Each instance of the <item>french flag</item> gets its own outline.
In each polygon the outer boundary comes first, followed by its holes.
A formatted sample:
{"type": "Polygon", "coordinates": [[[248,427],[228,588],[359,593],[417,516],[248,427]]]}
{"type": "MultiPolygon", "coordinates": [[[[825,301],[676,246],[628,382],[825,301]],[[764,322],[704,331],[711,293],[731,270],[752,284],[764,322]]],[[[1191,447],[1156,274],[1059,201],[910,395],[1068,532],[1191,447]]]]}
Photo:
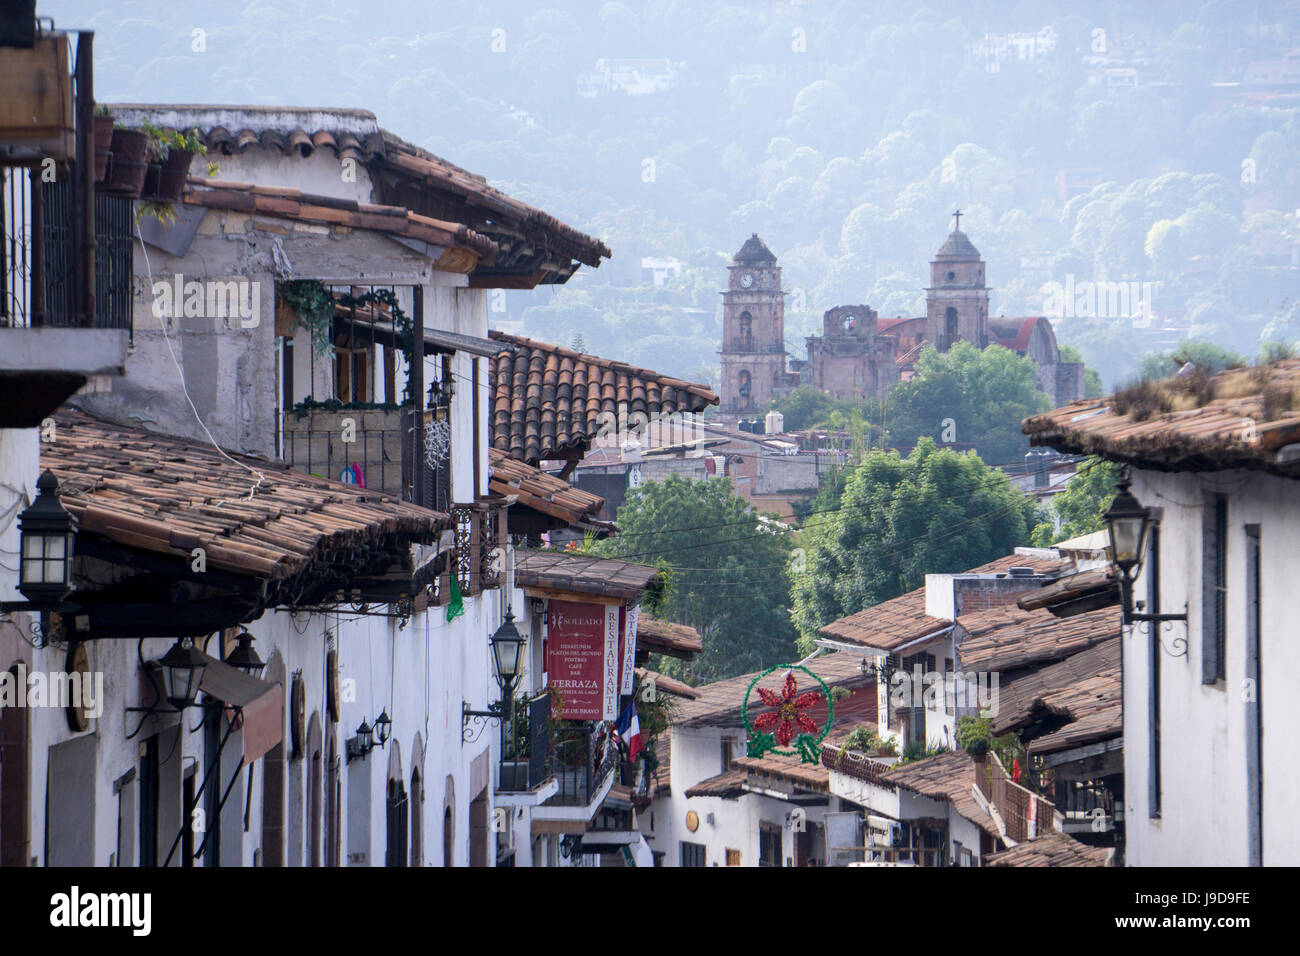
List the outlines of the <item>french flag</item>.
{"type": "Polygon", "coordinates": [[[621,742],[628,748],[628,761],[635,762],[638,754],[643,748],[643,742],[635,702],[631,702],[621,713],[616,723],[615,731],[621,742]]]}

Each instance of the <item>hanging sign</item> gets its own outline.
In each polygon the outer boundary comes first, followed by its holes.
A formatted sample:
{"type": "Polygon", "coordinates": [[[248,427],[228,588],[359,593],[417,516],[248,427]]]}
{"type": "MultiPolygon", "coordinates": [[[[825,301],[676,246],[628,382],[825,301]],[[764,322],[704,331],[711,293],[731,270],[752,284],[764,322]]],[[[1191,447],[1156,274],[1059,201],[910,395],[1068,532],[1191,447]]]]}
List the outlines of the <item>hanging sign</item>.
{"type": "Polygon", "coordinates": [[[622,607],[614,605],[605,605],[605,634],[604,651],[605,655],[602,690],[603,720],[616,720],[619,712],[618,704],[620,673],[620,616],[622,607]]]}
{"type": "Polygon", "coordinates": [[[629,694],[633,693],[637,629],[639,618],[639,605],[635,606],[620,608],[621,631],[619,645],[620,672],[619,687],[619,694],[629,694]]]}
{"type": "Polygon", "coordinates": [[[618,607],[611,605],[587,604],[552,599],[549,603],[546,650],[546,668],[550,686],[558,691],[560,700],[559,718],[567,720],[611,720],[617,718],[617,701],[618,607]]]}

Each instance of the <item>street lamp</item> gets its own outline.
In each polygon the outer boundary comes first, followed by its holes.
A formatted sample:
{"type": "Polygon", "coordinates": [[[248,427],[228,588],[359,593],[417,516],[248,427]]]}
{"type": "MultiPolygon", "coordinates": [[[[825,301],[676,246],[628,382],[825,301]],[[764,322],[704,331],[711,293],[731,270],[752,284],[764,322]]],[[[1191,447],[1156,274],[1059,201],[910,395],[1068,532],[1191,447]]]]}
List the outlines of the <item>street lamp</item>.
{"type": "Polygon", "coordinates": [[[241,670],[253,677],[260,678],[266,665],[260,658],[252,646],[253,637],[245,630],[237,636],[237,645],[225,659],[225,663],[241,670]]]}
{"type": "Polygon", "coordinates": [[[392,720],[390,719],[385,707],[375,721],[373,730],[376,735],[379,746],[383,748],[390,737],[392,720]]]}
{"type": "Polygon", "coordinates": [[[493,720],[497,721],[503,732],[511,716],[512,692],[522,669],[523,651],[526,642],[515,625],[512,611],[508,608],[503,622],[490,639],[490,644],[496,677],[502,696],[501,700],[482,711],[471,710],[467,702],[462,703],[462,737],[467,743],[476,740],[484,727],[493,720]],[[472,718],[481,727],[471,736],[467,728],[472,718]]]}
{"type": "Polygon", "coordinates": [[[508,608],[504,621],[490,640],[498,683],[504,696],[509,696],[521,670],[522,650],[525,642],[514,623],[513,613],[508,608]]]}
{"type": "Polygon", "coordinates": [[[1187,621],[1188,614],[1158,614],[1160,601],[1158,576],[1152,580],[1152,600],[1154,613],[1135,612],[1132,591],[1133,584],[1141,567],[1147,548],[1147,543],[1153,523],[1151,514],[1130,491],[1131,481],[1126,466],[1116,484],[1117,492],[1104,517],[1109,541],[1111,561],[1117,572],[1120,586],[1121,604],[1125,623],[1187,621]]]}
{"type": "Polygon", "coordinates": [[[362,722],[356,730],[356,735],[346,742],[347,757],[349,762],[354,759],[360,759],[366,757],[373,749],[373,729],[363,716],[362,722]]]}
{"type": "Polygon", "coordinates": [[[168,702],[178,711],[194,704],[206,664],[205,658],[194,646],[191,638],[186,637],[178,640],[158,662],[163,667],[168,702]]]}
{"type": "Polygon", "coordinates": [[[1130,491],[1131,482],[1126,468],[1117,482],[1117,493],[1104,516],[1111,548],[1112,561],[1129,581],[1135,578],[1144,556],[1151,522],[1150,514],[1130,491]]]}
{"type": "Polygon", "coordinates": [[[18,515],[21,538],[20,551],[21,557],[19,590],[33,605],[53,605],[58,603],[71,591],[71,573],[74,542],[74,532],[72,518],[59,502],[57,478],[47,469],[37,481],[38,494],[32,505],[18,515]]]}

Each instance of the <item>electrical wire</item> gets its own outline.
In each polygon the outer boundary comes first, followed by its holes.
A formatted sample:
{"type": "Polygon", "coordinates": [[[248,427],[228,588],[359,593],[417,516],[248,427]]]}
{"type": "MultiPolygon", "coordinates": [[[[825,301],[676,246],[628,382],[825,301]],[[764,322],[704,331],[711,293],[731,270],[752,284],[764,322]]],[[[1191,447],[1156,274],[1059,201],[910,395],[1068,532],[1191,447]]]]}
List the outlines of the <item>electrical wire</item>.
{"type": "MultiPolygon", "coordinates": [[[[193,413],[195,419],[217,453],[232,463],[244,469],[257,478],[256,483],[251,486],[245,498],[252,499],[258,490],[267,480],[263,473],[232,457],[221,448],[202,419],[190,393],[185,377],[175,353],[167,328],[167,316],[160,316],[160,327],[171,358],[178,375],[183,393],[193,413]]],[[[154,283],[149,259],[145,242],[137,230],[135,234],[139,240],[151,289],[154,283]]],[[[230,499],[222,499],[213,503],[214,506],[220,506],[227,503],[230,499]]]]}

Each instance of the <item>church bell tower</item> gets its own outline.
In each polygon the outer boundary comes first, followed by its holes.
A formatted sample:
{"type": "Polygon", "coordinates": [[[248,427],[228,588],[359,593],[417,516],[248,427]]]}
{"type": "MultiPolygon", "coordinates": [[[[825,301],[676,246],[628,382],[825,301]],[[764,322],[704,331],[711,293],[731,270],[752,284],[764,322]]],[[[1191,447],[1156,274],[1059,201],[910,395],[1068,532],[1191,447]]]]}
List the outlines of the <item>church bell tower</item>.
{"type": "Polygon", "coordinates": [[[989,343],[989,290],[985,283],[985,265],[977,249],[959,228],[961,212],[954,212],[955,227],[931,262],[930,284],[927,290],[927,312],[924,342],[946,352],[957,341],[966,341],[983,350],[989,343]]]}
{"type": "Polygon", "coordinates": [[[722,381],[721,412],[727,415],[746,416],[765,411],[770,401],[782,392],[786,377],[786,356],[784,336],[784,294],[781,289],[781,270],[774,255],[755,233],[740,248],[728,269],[728,288],[723,293],[723,340],[720,352],[722,381]]]}

